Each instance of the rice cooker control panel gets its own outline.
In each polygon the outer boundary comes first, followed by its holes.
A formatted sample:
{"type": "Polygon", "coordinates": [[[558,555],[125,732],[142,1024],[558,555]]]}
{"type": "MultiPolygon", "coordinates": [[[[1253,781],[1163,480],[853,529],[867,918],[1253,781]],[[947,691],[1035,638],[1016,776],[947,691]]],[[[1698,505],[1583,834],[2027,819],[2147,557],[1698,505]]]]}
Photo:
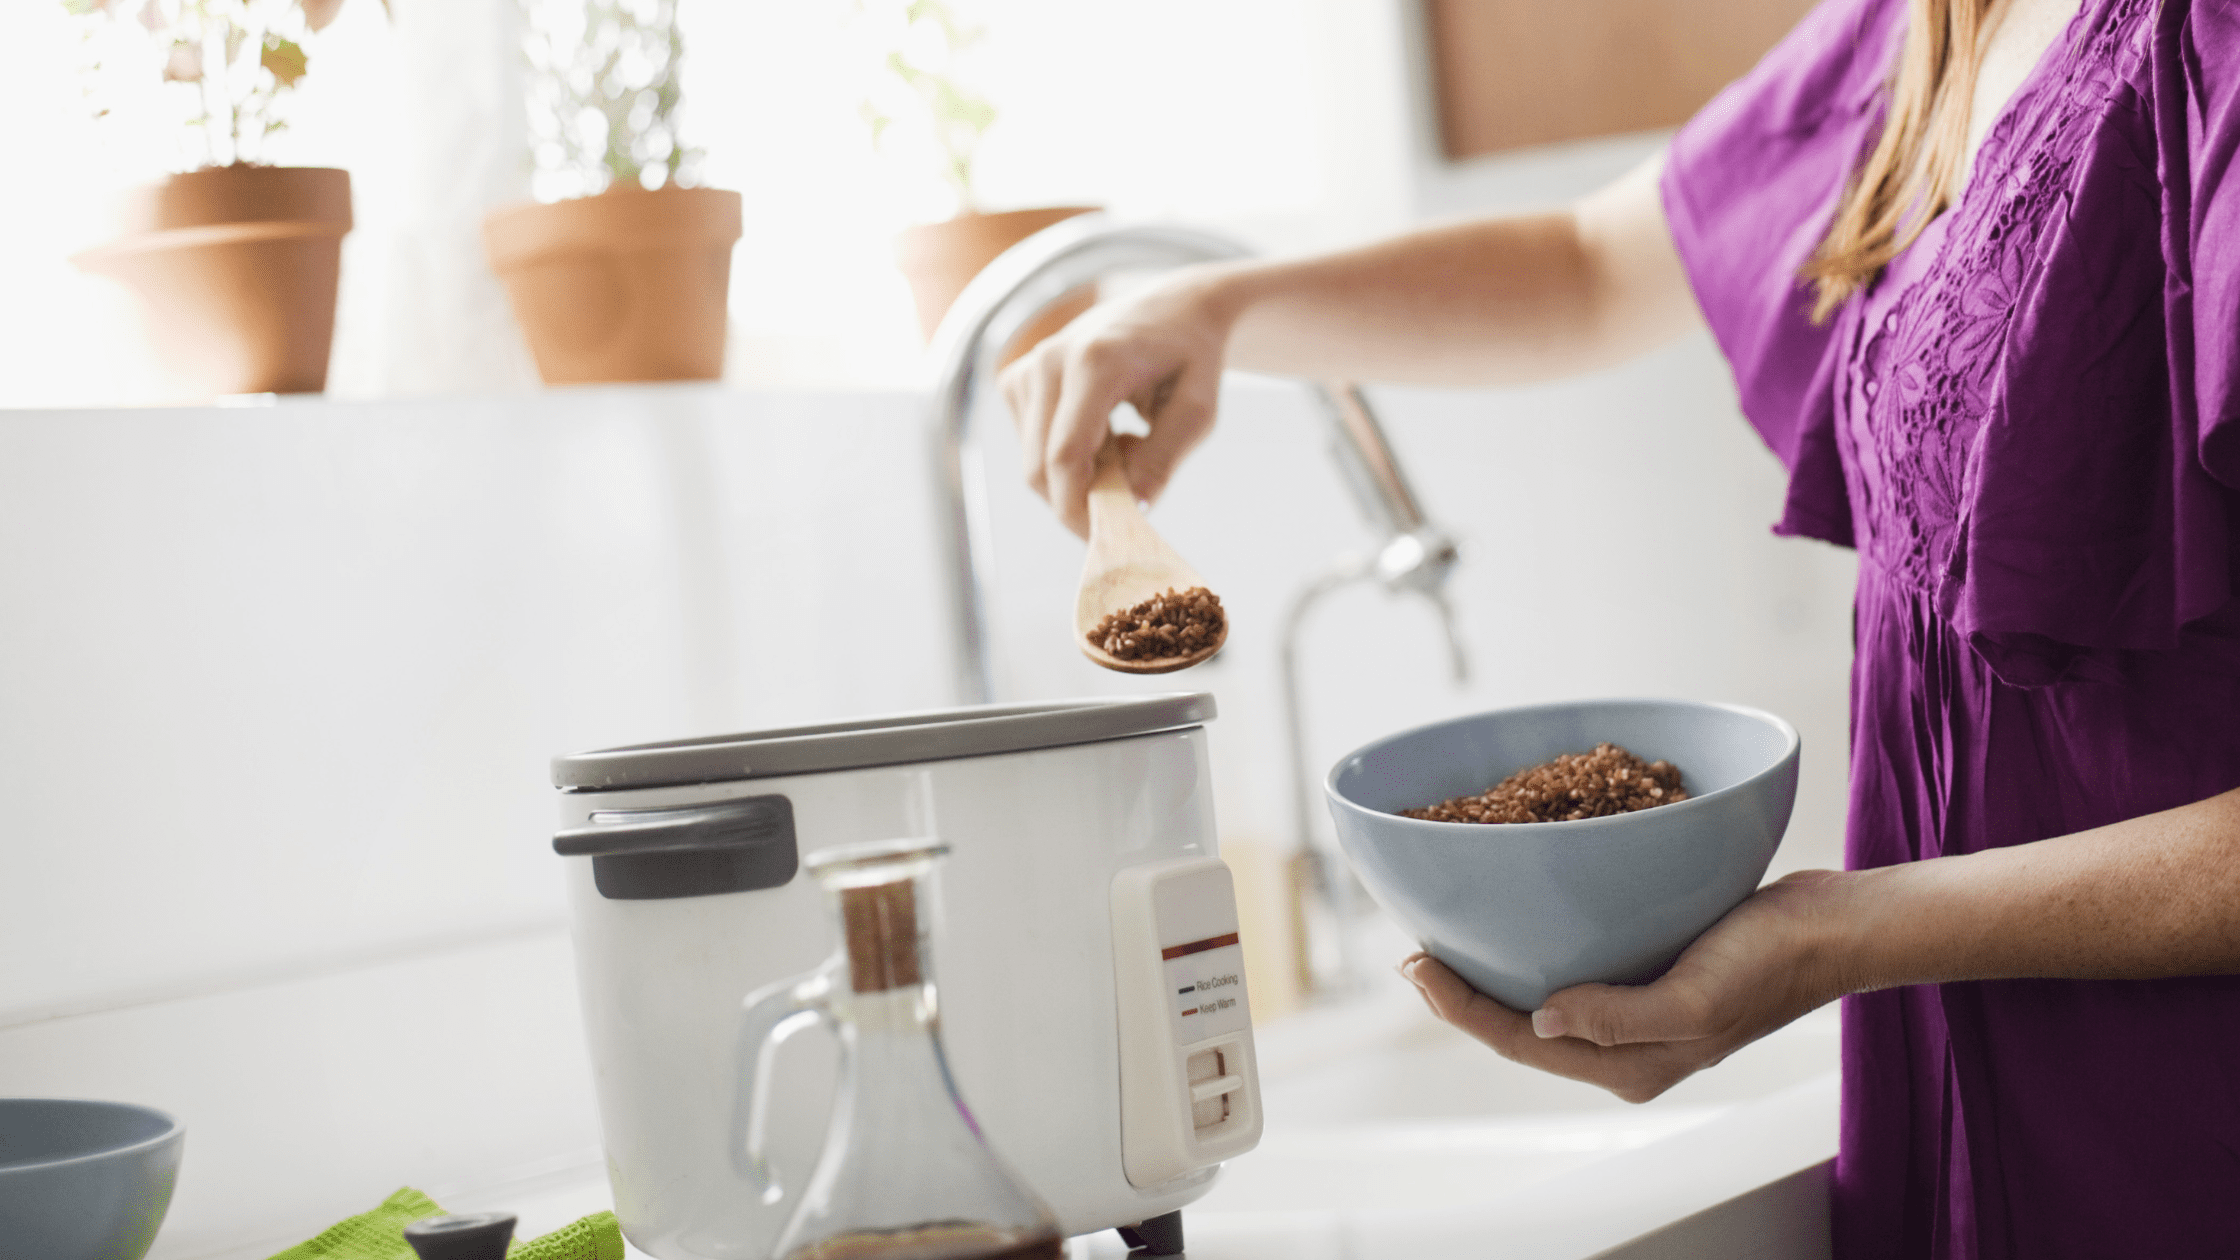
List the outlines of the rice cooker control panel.
{"type": "Polygon", "coordinates": [[[1261,1135],[1261,1112],[1232,873],[1219,858],[1179,859],[1127,868],[1115,875],[1111,895],[1119,1015],[1123,1162],[1129,1183],[1145,1190],[1250,1150],[1261,1135]]]}

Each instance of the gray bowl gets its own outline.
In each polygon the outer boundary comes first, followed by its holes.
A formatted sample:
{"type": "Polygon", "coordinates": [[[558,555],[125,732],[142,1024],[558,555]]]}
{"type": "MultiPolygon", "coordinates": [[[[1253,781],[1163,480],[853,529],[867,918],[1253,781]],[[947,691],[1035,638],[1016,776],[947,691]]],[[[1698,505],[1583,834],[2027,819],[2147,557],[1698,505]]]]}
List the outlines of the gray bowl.
{"type": "Polygon", "coordinates": [[[55,1260],[141,1260],[152,1243],[167,1211],[180,1161],[184,1130],[173,1117],[151,1108],[122,1103],[64,1099],[0,1098],[0,1254],[55,1260]]]}
{"type": "Polygon", "coordinates": [[[1794,798],[1801,740],[1792,726],[1771,714],[1739,706],[1669,700],[1597,700],[1507,709],[1426,725],[1373,742],[1338,761],[1325,785],[1341,845],[1366,889],[1429,951],[1480,991],[1519,1011],[1535,1010],[1554,992],[1581,982],[1634,983],[1657,975],[1698,935],[1756,889],[1786,828],[1794,798]],[[1617,743],[1646,760],[1667,759],[1680,769],[1691,799],[1630,814],[1565,822],[1493,825],[1434,822],[1401,817],[1394,812],[1480,791],[1515,772],[1605,741],[1617,743]]]}

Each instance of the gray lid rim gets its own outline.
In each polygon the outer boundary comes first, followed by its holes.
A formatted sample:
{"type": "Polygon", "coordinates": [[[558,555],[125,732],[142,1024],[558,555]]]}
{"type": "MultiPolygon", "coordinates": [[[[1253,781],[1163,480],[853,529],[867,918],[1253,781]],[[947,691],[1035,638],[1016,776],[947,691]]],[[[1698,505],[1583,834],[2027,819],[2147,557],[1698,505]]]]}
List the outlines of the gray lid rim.
{"type": "Polygon", "coordinates": [[[551,764],[553,786],[574,793],[745,781],[948,760],[1102,742],[1201,726],[1218,714],[1212,695],[1202,692],[1177,692],[1140,696],[1107,696],[919,711],[729,735],[629,745],[554,758],[551,764]]]}

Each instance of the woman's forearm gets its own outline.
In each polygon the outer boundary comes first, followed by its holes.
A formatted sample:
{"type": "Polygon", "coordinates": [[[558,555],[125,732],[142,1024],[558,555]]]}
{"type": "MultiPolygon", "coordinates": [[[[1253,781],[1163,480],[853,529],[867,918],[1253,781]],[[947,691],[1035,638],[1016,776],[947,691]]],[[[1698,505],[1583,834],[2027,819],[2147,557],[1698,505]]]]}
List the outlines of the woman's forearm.
{"type": "Polygon", "coordinates": [[[2190,805],[2033,843],[1855,873],[1834,888],[1823,955],[1841,992],[1908,984],[2000,978],[2140,979],[2180,975],[2240,973],[2240,789],[2190,805]]]}
{"type": "Polygon", "coordinates": [[[1186,269],[1121,301],[1104,304],[1021,356],[1003,373],[1002,388],[1018,426],[1026,480],[1072,531],[1088,533],[1087,493],[1098,452],[1111,440],[1110,415],[1125,401],[1151,422],[1150,435],[1122,444],[1123,470],[1139,498],[1156,500],[1179,461],[1212,429],[1222,370],[1229,366],[1318,379],[1452,385],[1502,383],[1550,377],[1609,363],[1681,334],[1700,317],[1665,221],[1659,184],[1661,160],[1654,159],[1569,211],[1447,227],[1323,258],[1266,263],[1221,263],[1186,269]]]}
{"type": "Polygon", "coordinates": [[[1281,374],[1446,385],[1483,385],[1551,378],[1615,362],[1685,331],[1696,310],[1667,229],[1656,182],[1661,163],[1654,160],[1571,210],[1487,220],[1425,230],[1354,250],[1302,260],[1230,265],[1207,272],[1208,299],[1226,307],[1235,319],[1227,353],[1229,366],[1281,374]]]}

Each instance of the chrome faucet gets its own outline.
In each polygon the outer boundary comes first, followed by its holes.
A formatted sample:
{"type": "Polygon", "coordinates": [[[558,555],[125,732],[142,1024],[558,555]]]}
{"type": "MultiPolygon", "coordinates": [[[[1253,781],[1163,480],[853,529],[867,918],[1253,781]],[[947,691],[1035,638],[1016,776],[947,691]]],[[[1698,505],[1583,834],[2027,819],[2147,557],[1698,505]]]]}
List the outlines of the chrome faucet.
{"type": "Polygon", "coordinates": [[[1329,921],[1317,932],[1302,896],[1294,916],[1302,926],[1297,966],[1301,990],[1339,995],[1361,987],[1365,978],[1352,931],[1366,909],[1364,893],[1330,836],[1315,822],[1323,816],[1319,779],[1308,751],[1298,641],[1309,612],[1325,597],[1354,583],[1375,581],[1390,591],[1425,598],[1437,613],[1454,683],[1467,681],[1468,661],[1444,586],[1460,554],[1454,538],[1425,517],[1373,411],[1355,384],[1337,381],[1319,388],[1331,432],[1331,453],[1367,523],[1381,538],[1374,552],[1345,552],[1295,594],[1283,623],[1280,651],[1281,689],[1293,811],[1292,827],[1303,869],[1293,872],[1292,888],[1315,890],[1329,921]]]}
{"type": "MultiPolygon", "coordinates": [[[[1247,257],[1251,251],[1221,236],[1172,225],[1115,225],[1103,214],[1085,214],[1049,227],[1006,251],[969,283],[937,329],[932,351],[937,370],[931,433],[951,602],[953,667],[962,704],[986,703],[994,699],[985,589],[993,562],[983,472],[970,419],[985,383],[993,379],[1001,353],[1043,310],[1076,290],[1115,274],[1247,257]]],[[[1302,980],[1309,989],[1349,989],[1358,976],[1349,931],[1363,905],[1352,875],[1313,821],[1320,815],[1317,782],[1306,747],[1297,651],[1299,630],[1316,602],[1337,589],[1365,580],[1428,600],[1437,611],[1455,679],[1466,678],[1466,662],[1444,586],[1459,553],[1453,537],[1426,518],[1366,398],[1351,382],[1317,382],[1331,453],[1358,508],[1379,540],[1372,553],[1343,555],[1294,597],[1284,622],[1281,651],[1282,693],[1292,779],[1295,840],[1311,859],[1312,881],[1333,917],[1326,960],[1302,964],[1302,980]]]]}

